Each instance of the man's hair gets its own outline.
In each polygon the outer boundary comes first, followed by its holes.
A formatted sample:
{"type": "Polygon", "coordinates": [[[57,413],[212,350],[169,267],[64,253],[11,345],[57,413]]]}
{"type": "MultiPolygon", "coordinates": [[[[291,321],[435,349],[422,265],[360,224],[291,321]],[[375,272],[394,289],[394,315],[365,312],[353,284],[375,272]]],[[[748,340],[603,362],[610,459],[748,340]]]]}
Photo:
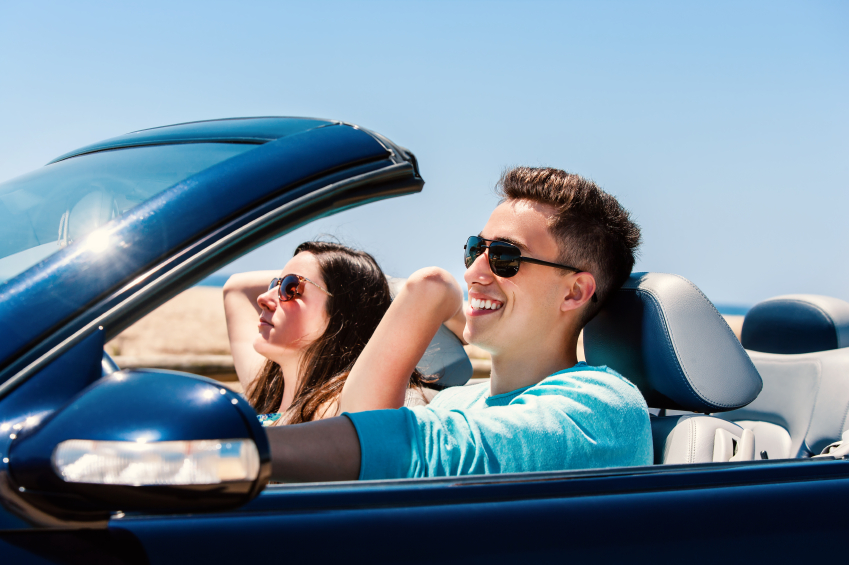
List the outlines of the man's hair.
{"type": "Polygon", "coordinates": [[[560,262],[583,269],[594,275],[598,302],[588,302],[581,325],[585,325],[600,309],[608,297],[626,281],[635,263],[635,254],[640,242],[640,229],[630,218],[627,210],[612,196],[606,193],[592,181],[575,174],[552,168],[515,167],[504,172],[495,189],[502,201],[525,200],[551,205],[556,211],[548,226],[560,249],[560,262]]]}

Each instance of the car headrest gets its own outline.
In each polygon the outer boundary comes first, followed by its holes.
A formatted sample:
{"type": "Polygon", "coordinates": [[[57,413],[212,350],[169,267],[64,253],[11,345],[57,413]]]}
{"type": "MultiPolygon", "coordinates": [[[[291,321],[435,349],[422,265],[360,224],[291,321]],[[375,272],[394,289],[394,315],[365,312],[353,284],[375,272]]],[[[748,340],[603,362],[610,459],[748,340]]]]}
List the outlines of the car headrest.
{"type": "MultiPolygon", "coordinates": [[[[417,369],[426,376],[438,376],[437,380],[433,383],[439,387],[461,386],[467,383],[473,374],[473,367],[460,339],[443,324],[439,329],[429,345],[422,358],[417,365],[417,369]]],[[[387,277],[393,299],[406,279],[387,277]]]]}
{"type": "Polygon", "coordinates": [[[592,365],[606,365],[620,373],[639,388],[650,407],[708,413],[732,410],[746,405],[756,398],[762,387],[760,375],[735,335],[713,305],[696,286],[686,279],[676,275],[657,273],[633,273],[623,287],[612,295],[599,313],[584,329],[584,349],[587,362],[592,365]]]}
{"type": "Polygon", "coordinates": [[[473,374],[473,367],[460,339],[442,324],[437,332],[417,366],[420,372],[425,375],[434,375],[438,377],[434,384],[441,387],[461,386],[467,383],[473,374]]]}
{"type": "Polygon", "coordinates": [[[780,354],[798,354],[837,349],[849,346],[849,303],[839,299],[820,295],[786,295],[769,299],[755,305],[745,316],[741,336],[742,345],[747,349],[761,352],[780,354]]]}

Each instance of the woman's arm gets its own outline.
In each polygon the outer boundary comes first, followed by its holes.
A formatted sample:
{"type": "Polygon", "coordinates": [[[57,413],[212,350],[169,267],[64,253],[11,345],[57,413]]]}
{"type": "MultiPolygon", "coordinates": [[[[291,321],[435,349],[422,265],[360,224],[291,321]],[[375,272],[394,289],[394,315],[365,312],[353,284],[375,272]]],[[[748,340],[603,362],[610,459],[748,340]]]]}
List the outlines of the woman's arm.
{"type": "Polygon", "coordinates": [[[228,279],[223,288],[225,313],[231,350],[237,375],[245,393],[257,376],[266,359],[255,351],[253,345],[258,332],[257,326],[261,312],[257,302],[258,296],[267,291],[270,280],[278,275],[280,271],[257,271],[235,274],[228,279]]]}
{"type": "Polygon", "coordinates": [[[416,272],[407,280],[383,318],[355,364],[344,385],[336,414],[388,408],[398,408],[403,405],[410,377],[440,325],[453,318],[462,307],[462,293],[457,282],[446,270],[430,267],[416,272]]]}

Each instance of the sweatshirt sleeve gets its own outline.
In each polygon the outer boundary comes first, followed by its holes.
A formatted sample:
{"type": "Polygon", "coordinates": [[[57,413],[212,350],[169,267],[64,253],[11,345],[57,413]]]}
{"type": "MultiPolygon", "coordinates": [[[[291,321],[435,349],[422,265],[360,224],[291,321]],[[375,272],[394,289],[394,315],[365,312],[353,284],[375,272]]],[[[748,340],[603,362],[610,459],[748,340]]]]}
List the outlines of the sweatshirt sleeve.
{"type": "Polygon", "coordinates": [[[480,409],[453,409],[434,407],[419,407],[346,414],[355,426],[361,445],[360,480],[468,475],[608,467],[630,465],[649,465],[652,461],[651,435],[647,409],[641,395],[632,385],[620,377],[604,373],[587,371],[564,378],[552,377],[517,397],[508,406],[491,406],[480,409]]]}

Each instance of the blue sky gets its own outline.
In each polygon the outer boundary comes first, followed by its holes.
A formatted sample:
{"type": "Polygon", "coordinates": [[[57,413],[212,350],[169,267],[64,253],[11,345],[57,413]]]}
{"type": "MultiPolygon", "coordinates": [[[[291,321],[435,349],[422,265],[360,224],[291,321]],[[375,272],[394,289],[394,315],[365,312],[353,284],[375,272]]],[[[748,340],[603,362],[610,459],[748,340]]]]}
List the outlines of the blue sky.
{"type": "Polygon", "coordinates": [[[849,3],[841,2],[418,2],[16,2],[0,0],[0,181],[25,173],[76,147],[134,130],[192,120],[253,115],[298,115],[341,119],[378,131],[417,154],[427,184],[423,193],[356,209],[306,227],[231,265],[228,269],[277,268],[285,262],[296,242],[327,232],[374,253],[390,274],[404,276],[422,265],[437,264],[462,277],[461,249],[466,236],[480,231],[496,201],[491,189],[504,167],[521,164],[554,166],[591,177],[631,210],[645,236],[637,270],[673,272],[691,279],[715,302],[747,305],[783,293],[818,293],[849,299],[849,38],[849,3]]]}

